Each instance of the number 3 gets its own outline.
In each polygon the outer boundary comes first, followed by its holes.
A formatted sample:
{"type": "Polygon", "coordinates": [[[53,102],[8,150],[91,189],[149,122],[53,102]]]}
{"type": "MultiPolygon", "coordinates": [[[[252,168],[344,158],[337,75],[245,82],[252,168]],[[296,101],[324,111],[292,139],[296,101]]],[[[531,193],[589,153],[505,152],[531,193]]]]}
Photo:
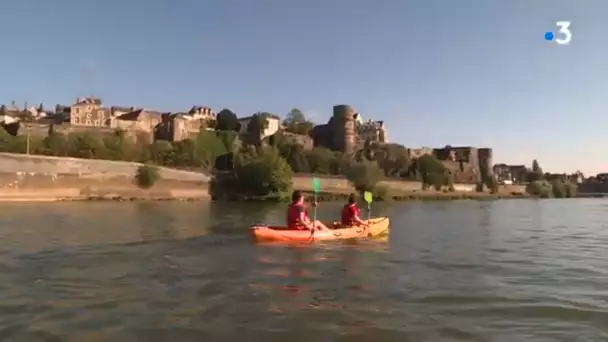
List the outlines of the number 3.
{"type": "Polygon", "coordinates": [[[569,28],[571,24],[569,21],[558,21],[560,22],[556,22],[556,24],[559,28],[559,33],[564,35],[564,37],[562,38],[556,38],[556,40],[555,40],[558,44],[563,45],[569,44],[572,38],[572,34],[569,28]]]}

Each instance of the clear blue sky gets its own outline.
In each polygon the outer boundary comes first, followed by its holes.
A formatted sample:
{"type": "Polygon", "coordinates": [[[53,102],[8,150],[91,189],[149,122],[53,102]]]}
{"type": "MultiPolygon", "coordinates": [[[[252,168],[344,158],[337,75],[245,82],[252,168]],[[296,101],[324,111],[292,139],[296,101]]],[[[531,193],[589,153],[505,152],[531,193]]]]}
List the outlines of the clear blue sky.
{"type": "Polygon", "coordinates": [[[134,105],[169,111],[184,110],[195,104],[207,105],[217,110],[230,107],[241,117],[261,110],[284,115],[293,107],[300,108],[316,122],[326,122],[334,104],[352,104],[366,117],[388,122],[390,140],[410,147],[456,145],[486,146],[495,148],[495,162],[530,164],[535,157],[546,171],[560,172],[580,169],[587,174],[608,171],[606,100],[608,96],[608,24],[604,21],[608,8],[608,0],[200,0],[46,0],[5,0],[0,4],[2,37],[0,102],[70,104],[78,95],[96,94],[107,104],[134,105]],[[556,30],[555,21],[571,20],[572,44],[564,46],[544,41],[544,31],[556,30]]]}

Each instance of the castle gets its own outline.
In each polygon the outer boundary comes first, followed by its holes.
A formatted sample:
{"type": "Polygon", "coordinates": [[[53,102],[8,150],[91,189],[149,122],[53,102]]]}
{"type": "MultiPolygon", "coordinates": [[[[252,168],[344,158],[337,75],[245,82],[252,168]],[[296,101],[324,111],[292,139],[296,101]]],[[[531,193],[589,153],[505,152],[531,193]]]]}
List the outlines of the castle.
{"type": "MultiPolygon", "coordinates": [[[[372,122],[362,123],[360,116],[352,106],[346,105],[335,105],[333,109],[333,114],[327,124],[315,126],[311,133],[315,146],[321,146],[348,154],[352,154],[361,149],[366,141],[373,142],[377,144],[387,144],[386,131],[383,122],[372,122]]],[[[482,178],[493,174],[492,166],[493,152],[491,148],[479,148],[468,146],[462,146],[456,147],[446,146],[442,148],[431,148],[407,149],[408,159],[413,160],[425,155],[432,155],[439,159],[454,176],[458,182],[469,183],[478,183],[482,178]]]]}

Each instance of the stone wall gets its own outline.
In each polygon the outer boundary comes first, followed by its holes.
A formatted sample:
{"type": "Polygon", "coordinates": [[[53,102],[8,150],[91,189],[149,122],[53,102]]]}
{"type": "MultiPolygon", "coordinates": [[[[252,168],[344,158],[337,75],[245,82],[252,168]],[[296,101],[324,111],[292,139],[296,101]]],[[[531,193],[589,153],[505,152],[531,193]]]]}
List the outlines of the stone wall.
{"type": "Polygon", "coordinates": [[[160,167],[160,180],[150,189],[141,189],[135,184],[134,179],[139,163],[87,159],[41,156],[0,153],[0,201],[34,201],[73,200],[91,198],[123,198],[146,199],[162,199],[189,198],[198,199],[208,197],[208,188],[209,176],[202,173],[171,169],[160,167]]]}
{"type": "MultiPolygon", "coordinates": [[[[134,177],[137,169],[142,164],[130,162],[102,160],[44,156],[4,153],[0,153],[0,173],[24,173],[36,175],[76,175],[82,178],[102,179],[126,177],[130,178],[134,177]]],[[[207,175],[200,173],[159,167],[161,179],[184,181],[207,182],[211,179],[207,175]]]]}
{"type": "Polygon", "coordinates": [[[578,189],[576,190],[580,193],[608,193],[608,183],[602,182],[595,183],[587,182],[589,183],[584,183],[578,184],[578,189]]]}

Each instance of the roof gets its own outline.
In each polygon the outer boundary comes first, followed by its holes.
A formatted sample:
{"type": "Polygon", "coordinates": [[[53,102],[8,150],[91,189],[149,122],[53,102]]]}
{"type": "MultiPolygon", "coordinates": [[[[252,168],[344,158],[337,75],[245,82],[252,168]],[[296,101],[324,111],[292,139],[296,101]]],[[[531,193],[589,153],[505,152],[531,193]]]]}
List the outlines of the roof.
{"type": "Polygon", "coordinates": [[[80,99],[79,97],[73,105],[91,104],[100,105],[102,104],[101,100],[99,98],[91,97],[81,97],[80,99]]]}
{"type": "Polygon", "coordinates": [[[205,106],[198,106],[194,105],[189,111],[189,113],[202,112],[207,114],[211,114],[215,112],[209,107],[205,106]]]}
{"type": "Polygon", "coordinates": [[[265,114],[268,118],[272,118],[280,121],[280,117],[276,115],[272,114],[264,113],[259,113],[249,116],[236,119],[238,120],[236,121],[243,121],[250,120],[252,119],[254,115],[263,114],[265,114]]]}
{"type": "Polygon", "coordinates": [[[140,119],[141,117],[145,116],[149,117],[150,116],[156,116],[160,117],[162,115],[160,112],[143,109],[139,109],[137,110],[131,111],[117,117],[118,119],[123,120],[135,121],[140,119]]]}
{"type": "Polygon", "coordinates": [[[111,111],[119,111],[130,112],[136,109],[134,108],[136,107],[128,106],[130,107],[122,106],[111,106],[111,111]]]}

